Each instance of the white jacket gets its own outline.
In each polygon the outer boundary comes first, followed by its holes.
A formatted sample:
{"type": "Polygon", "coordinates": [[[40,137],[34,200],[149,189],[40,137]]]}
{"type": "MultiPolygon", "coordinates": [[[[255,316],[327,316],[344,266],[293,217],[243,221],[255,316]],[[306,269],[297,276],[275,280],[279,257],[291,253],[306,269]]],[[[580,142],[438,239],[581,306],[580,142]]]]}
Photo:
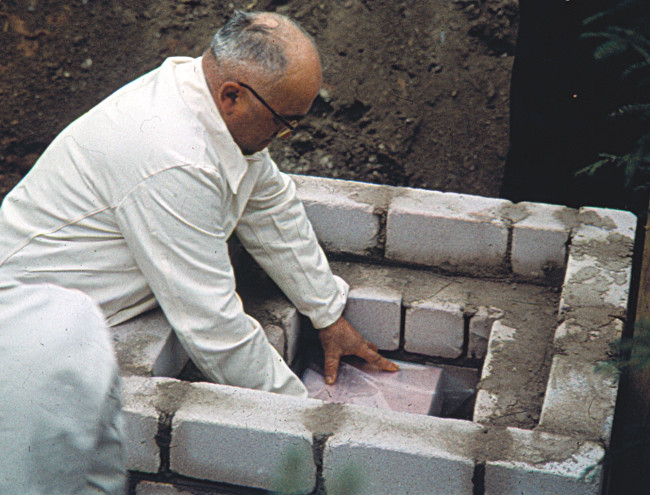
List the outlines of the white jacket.
{"type": "Polygon", "coordinates": [[[0,210],[0,280],[15,279],[25,283],[49,283],[86,292],[99,304],[109,324],[116,325],[159,304],[193,360],[206,375],[216,382],[304,396],[304,388],[268,343],[259,324],[245,314],[237,294],[226,242],[235,229],[242,243],[297,307],[319,329],[336,321],[345,307],[348,285],[333,275],[289,178],[278,170],[266,151],[244,157],[230,135],[207,89],[200,59],[176,58],[167,59],[162,66],[125,86],[67,127],[50,145],[23,181],[6,197],[0,210]]]}

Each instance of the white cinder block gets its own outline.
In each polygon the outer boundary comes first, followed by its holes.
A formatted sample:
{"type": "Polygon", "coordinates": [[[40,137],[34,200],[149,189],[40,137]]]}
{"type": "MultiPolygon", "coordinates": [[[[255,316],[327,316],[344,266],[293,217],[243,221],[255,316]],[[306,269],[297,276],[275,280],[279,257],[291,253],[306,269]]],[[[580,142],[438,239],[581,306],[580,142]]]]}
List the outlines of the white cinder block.
{"type": "Polygon", "coordinates": [[[380,219],[374,211],[387,203],[388,187],[347,181],[304,176],[292,176],[297,188],[298,197],[303,202],[308,217],[321,244],[328,251],[364,254],[378,246],[378,238],[380,227],[380,219]]]}
{"type": "Polygon", "coordinates": [[[499,400],[496,394],[483,389],[479,389],[476,394],[472,419],[477,423],[482,424],[490,424],[494,419],[502,416],[503,412],[499,406],[499,400]]]}
{"type": "Polygon", "coordinates": [[[477,396],[474,407],[473,420],[478,423],[490,423],[503,417],[512,401],[512,397],[517,395],[517,390],[505,390],[499,386],[501,382],[505,382],[507,378],[500,380],[493,373],[496,363],[501,364],[504,359],[508,359],[506,343],[514,341],[516,329],[505,325],[498,320],[493,323],[479,385],[481,389],[477,391],[477,396]],[[492,378],[492,389],[485,388],[488,378],[492,378]]]}
{"type": "Polygon", "coordinates": [[[133,374],[151,376],[176,376],[186,364],[189,358],[179,341],[161,309],[157,308],[130,320],[111,329],[118,361],[122,374],[133,374]]]}
{"type": "Polygon", "coordinates": [[[247,312],[259,322],[263,327],[269,341],[283,358],[291,365],[297,353],[300,333],[300,317],[295,307],[282,295],[269,298],[262,301],[246,302],[247,312]]]}
{"type": "Polygon", "coordinates": [[[553,359],[539,424],[544,429],[572,434],[578,434],[594,441],[604,440],[608,444],[611,437],[618,386],[618,374],[612,369],[597,369],[595,362],[582,362],[575,356],[556,355],[553,359]]]}
{"type": "Polygon", "coordinates": [[[631,278],[631,251],[627,257],[623,255],[619,260],[613,259],[607,259],[589,254],[581,253],[577,246],[572,246],[567,266],[560,302],[560,312],[564,313],[572,308],[595,307],[610,305],[620,310],[623,315],[627,308],[631,278]]]}
{"type": "Polygon", "coordinates": [[[156,394],[156,380],[133,376],[126,376],[122,378],[121,389],[122,406],[124,422],[126,461],[126,465],[129,470],[151,473],[158,472],[160,465],[160,451],[155,439],[158,429],[158,420],[159,414],[154,405],[156,394]]]}
{"type": "Polygon", "coordinates": [[[512,269],[515,274],[529,277],[542,278],[547,274],[561,273],[565,266],[566,248],[571,228],[567,217],[576,215],[575,211],[563,206],[534,203],[518,203],[515,208],[522,214],[521,218],[513,215],[513,231],[511,257],[512,269]]]}
{"type": "Polygon", "coordinates": [[[298,493],[309,493],[315,488],[316,472],[312,450],[312,434],[302,423],[299,413],[303,401],[297,398],[256,391],[205,383],[196,383],[173,418],[172,440],[170,448],[170,469],[176,473],[196,478],[270,490],[298,493]]]}
{"type": "Polygon", "coordinates": [[[412,352],[438,357],[457,358],[462,354],[464,341],[464,314],[460,305],[448,302],[426,300],[413,302],[406,311],[405,322],[405,351],[412,352]]]}
{"type": "Polygon", "coordinates": [[[361,412],[353,406],[347,406],[340,411],[346,414],[347,419],[328,440],[323,455],[323,475],[327,493],[336,494],[380,495],[411,494],[429,495],[470,494],[473,488],[474,458],[471,446],[478,429],[473,423],[435,418],[417,415],[403,414],[401,419],[385,411],[380,414],[361,412]],[[453,435],[448,434],[451,428],[453,435]],[[419,416],[422,420],[414,420],[419,416]]]}
{"type": "Polygon", "coordinates": [[[573,233],[566,273],[561,296],[560,311],[564,313],[572,308],[612,305],[624,313],[627,307],[631,277],[631,262],[636,224],[636,218],[631,212],[598,208],[580,208],[579,213],[580,224],[573,233]]]}
{"type": "Polygon", "coordinates": [[[488,460],[485,469],[485,495],[519,495],[523,494],[566,495],[597,495],[601,494],[602,467],[600,463],[604,456],[604,450],[600,445],[569,437],[565,437],[534,431],[508,428],[509,438],[503,440],[500,453],[495,450],[491,455],[494,460],[488,460]]]}
{"type": "Polygon", "coordinates": [[[263,324],[263,329],[266,335],[269,342],[276,350],[286,361],[285,350],[286,346],[286,342],[285,333],[283,328],[277,325],[273,324],[263,324]]]}
{"type": "Polygon", "coordinates": [[[503,200],[451,193],[400,188],[400,193],[393,196],[387,219],[386,257],[395,260],[464,270],[478,269],[484,272],[499,270],[504,266],[508,240],[508,227],[499,212],[502,208],[512,203],[503,200]]]}
{"type": "Polygon", "coordinates": [[[487,351],[487,345],[494,322],[504,316],[504,311],[494,307],[479,307],[477,311],[471,318],[469,324],[469,333],[468,356],[477,359],[482,359],[485,355],[487,351]]]}
{"type": "Polygon", "coordinates": [[[300,316],[294,305],[289,305],[279,312],[279,320],[286,336],[286,352],[285,361],[291,365],[294,361],[298,353],[301,328],[300,316]]]}
{"type": "Polygon", "coordinates": [[[612,238],[612,233],[615,238],[621,237],[630,241],[634,241],[637,222],[637,217],[629,211],[589,207],[580,207],[578,217],[580,224],[573,235],[572,244],[597,240],[605,241],[612,238]]]}
{"type": "Polygon", "coordinates": [[[347,304],[343,316],[367,339],[383,350],[397,350],[399,346],[401,321],[401,310],[402,296],[401,292],[385,287],[374,285],[365,285],[358,287],[353,287],[350,291],[347,304]]]}

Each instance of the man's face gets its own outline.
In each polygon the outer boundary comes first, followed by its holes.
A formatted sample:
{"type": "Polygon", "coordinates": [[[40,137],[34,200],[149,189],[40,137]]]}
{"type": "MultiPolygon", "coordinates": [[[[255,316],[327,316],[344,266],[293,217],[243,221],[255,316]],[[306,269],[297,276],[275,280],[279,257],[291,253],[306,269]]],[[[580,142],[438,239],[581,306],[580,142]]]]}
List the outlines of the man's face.
{"type": "MultiPolygon", "coordinates": [[[[250,155],[265,149],[279,134],[283,134],[297,125],[298,121],[306,115],[314,99],[318,88],[307,91],[301,88],[291,87],[280,87],[271,92],[266,91],[267,96],[261,96],[266,88],[257,89],[245,83],[238,84],[240,91],[240,112],[230,121],[229,129],[235,141],[244,155],[250,155]]],[[[289,137],[290,131],[284,136],[289,137]]]]}
{"type": "Polygon", "coordinates": [[[251,72],[242,74],[240,80],[222,82],[214,97],[230,133],[244,155],[250,155],[264,149],[283,131],[306,115],[318,93],[322,82],[322,70],[318,54],[314,46],[300,33],[293,33],[287,45],[291,46],[290,57],[286,70],[280,80],[269,82],[251,72]]]}

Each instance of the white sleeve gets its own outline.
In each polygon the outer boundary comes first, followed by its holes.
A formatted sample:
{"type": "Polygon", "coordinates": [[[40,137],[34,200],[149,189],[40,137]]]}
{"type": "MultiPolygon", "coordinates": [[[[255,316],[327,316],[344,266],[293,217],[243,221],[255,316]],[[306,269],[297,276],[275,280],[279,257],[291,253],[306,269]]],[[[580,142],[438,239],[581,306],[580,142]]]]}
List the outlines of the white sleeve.
{"type": "Polygon", "coordinates": [[[243,245],[301,312],[310,318],[315,328],[323,328],[333,323],[341,316],[346,304],[349,287],[342,279],[333,275],[325,255],[318,243],[312,227],[307,218],[303,205],[297,197],[293,181],[285,174],[281,173],[270,159],[266,162],[244,212],[238,223],[236,232],[243,245]]]}
{"type": "Polygon", "coordinates": [[[214,171],[195,166],[179,166],[162,171],[139,184],[124,198],[115,210],[116,219],[128,246],[157,300],[189,355],[206,376],[218,383],[306,397],[306,390],[268,341],[259,323],[244,313],[241,301],[235,291],[234,276],[227,249],[224,212],[220,204],[223,196],[219,179],[214,171]]]}

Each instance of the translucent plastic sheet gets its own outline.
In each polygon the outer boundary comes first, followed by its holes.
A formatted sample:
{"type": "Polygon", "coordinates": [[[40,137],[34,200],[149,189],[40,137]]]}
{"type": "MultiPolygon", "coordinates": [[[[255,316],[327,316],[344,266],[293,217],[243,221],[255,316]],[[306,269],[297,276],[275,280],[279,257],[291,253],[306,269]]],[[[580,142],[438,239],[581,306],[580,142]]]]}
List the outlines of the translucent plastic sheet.
{"type": "Polygon", "coordinates": [[[341,363],[337,380],[334,385],[326,385],[321,370],[313,364],[304,373],[302,379],[309,392],[309,397],[336,403],[346,403],[421,414],[439,415],[443,404],[442,388],[444,372],[441,368],[404,362],[394,361],[401,367],[399,372],[386,372],[378,370],[367,363],[353,361],[341,363]]]}

